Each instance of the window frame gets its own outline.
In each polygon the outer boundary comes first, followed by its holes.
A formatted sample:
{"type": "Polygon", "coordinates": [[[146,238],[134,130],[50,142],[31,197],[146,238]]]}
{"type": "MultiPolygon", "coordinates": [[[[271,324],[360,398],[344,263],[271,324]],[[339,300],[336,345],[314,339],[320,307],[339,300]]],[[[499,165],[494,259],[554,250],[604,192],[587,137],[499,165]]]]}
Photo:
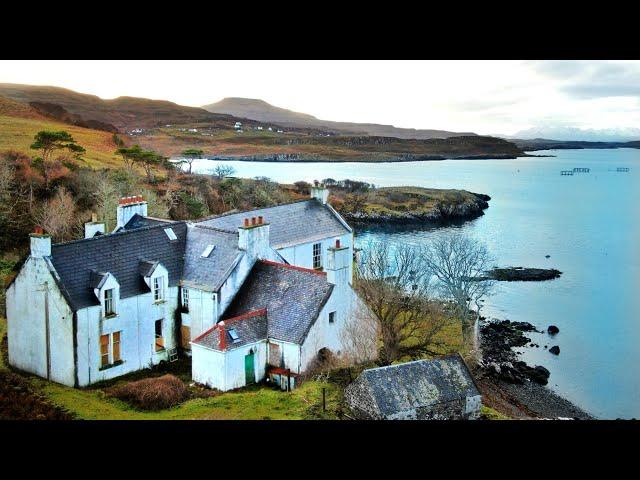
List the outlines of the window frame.
{"type": "Polygon", "coordinates": [[[336,320],[337,316],[337,311],[333,311],[328,313],[328,320],[329,324],[334,324],[336,320]]]}
{"type": "Polygon", "coordinates": [[[164,319],[159,319],[154,322],[154,353],[158,353],[162,352],[166,350],[164,339],[164,319]],[[160,335],[158,335],[158,327],[157,329],[158,323],[160,326],[160,335]]]}
{"type": "Polygon", "coordinates": [[[188,313],[189,311],[189,304],[190,296],[189,289],[185,287],[181,287],[181,304],[183,312],[188,313]]]}
{"type": "Polygon", "coordinates": [[[153,294],[154,302],[157,303],[164,301],[164,276],[157,276],[153,278],[153,294]]]}
{"type": "Polygon", "coordinates": [[[122,331],[117,331],[100,335],[100,365],[99,369],[103,370],[123,363],[121,347],[122,345],[122,331]],[[106,343],[102,342],[106,336],[106,343]],[[104,351],[104,347],[106,347],[106,351],[104,351]],[[116,349],[117,351],[117,359],[116,356],[116,349]],[[104,362],[106,357],[106,363],[104,362]]]}
{"type": "Polygon", "coordinates": [[[104,317],[112,317],[117,315],[115,299],[115,288],[111,288],[106,290],[105,288],[103,297],[104,301],[104,317]],[[110,298],[107,297],[110,292],[110,298]]]}
{"type": "Polygon", "coordinates": [[[322,243],[320,242],[312,244],[312,264],[313,268],[317,270],[322,269],[323,265],[322,264],[322,243]],[[317,247],[317,251],[316,253],[316,249],[317,247]]]}

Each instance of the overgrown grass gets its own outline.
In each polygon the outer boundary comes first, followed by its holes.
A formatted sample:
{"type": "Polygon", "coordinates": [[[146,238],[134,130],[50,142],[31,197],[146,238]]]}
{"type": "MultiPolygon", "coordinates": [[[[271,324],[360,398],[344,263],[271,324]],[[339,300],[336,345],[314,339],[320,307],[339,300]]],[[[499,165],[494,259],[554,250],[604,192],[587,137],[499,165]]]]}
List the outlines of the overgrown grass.
{"type": "Polygon", "coordinates": [[[491,420],[510,420],[511,418],[497,411],[492,408],[483,405],[481,409],[481,414],[484,419],[491,420]]]}
{"type": "Polygon", "coordinates": [[[98,168],[122,167],[122,160],[114,154],[116,147],[113,142],[112,133],[79,127],[55,121],[14,117],[0,115],[0,151],[14,149],[33,156],[36,151],[29,149],[37,132],[43,130],[63,130],[69,132],[79,144],[85,148],[86,152],[83,156],[87,166],[98,168]]]}

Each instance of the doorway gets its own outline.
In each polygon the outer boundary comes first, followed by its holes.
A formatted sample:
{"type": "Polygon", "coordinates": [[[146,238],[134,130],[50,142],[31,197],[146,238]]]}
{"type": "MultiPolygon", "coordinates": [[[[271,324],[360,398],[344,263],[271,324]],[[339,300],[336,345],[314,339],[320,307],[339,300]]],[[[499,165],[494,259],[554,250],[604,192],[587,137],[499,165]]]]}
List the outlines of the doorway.
{"type": "Polygon", "coordinates": [[[253,349],[245,356],[245,371],[246,385],[249,385],[255,383],[255,376],[254,359],[255,355],[253,349]]]}

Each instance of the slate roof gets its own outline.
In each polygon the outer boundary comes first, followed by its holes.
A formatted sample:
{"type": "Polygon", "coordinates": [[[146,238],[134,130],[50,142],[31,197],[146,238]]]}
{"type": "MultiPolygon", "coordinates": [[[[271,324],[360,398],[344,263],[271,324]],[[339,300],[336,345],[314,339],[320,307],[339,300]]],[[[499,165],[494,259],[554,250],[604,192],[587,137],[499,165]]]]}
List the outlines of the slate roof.
{"type": "Polygon", "coordinates": [[[245,253],[238,249],[238,234],[220,231],[203,225],[189,225],[185,253],[185,262],[183,274],[183,284],[209,291],[214,291],[218,290],[245,253]],[[215,245],[208,257],[203,258],[202,254],[209,245],[215,245]]]}
{"type": "Polygon", "coordinates": [[[236,232],[243,223],[244,218],[256,216],[263,216],[265,222],[270,223],[270,243],[273,248],[281,248],[294,244],[310,242],[332,236],[337,236],[352,232],[338,218],[329,205],[323,205],[315,199],[302,201],[271,207],[223,215],[202,220],[199,224],[214,227],[232,232],[236,232]]]}
{"type": "Polygon", "coordinates": [[[268,336],[279,340],[301,344],[330,296],[334,286],[327,282],[326,274],[302,268],[263,260],[256,263],[243,285],[223,315],[225,319],[263,308],[267,309],[268,336]]]}
{"type": "Polygon", "coordinates": [[[388,415],[421,407],[472,396],[481,395],[465,363],[459,354],[455,354],[430,360],[421,360],[366,370],[362,372],[358,380],[365,383],[381,414],[388,415]]]}
{"type": "Polygon", "coordinates": [[[140,215],[136,213],[131,218],[124,226],[124,230],[130,230],[152,226],[161,225],[166,225],[175,222],[171,220],[167,220],[151,217],[145,217],[140,215]]]}
{"type": "Polygon", "coordinates": [[[186,222],[172,222],[171,226],[178,239],[171,242],[164,231],[167,225],[164,221],[161,225],[145,227],[132,230],[123,230],[112,234],[52,245],[51,261],[58,275],[57,281],[63,294],[73,311],[100,304],[92,289],[101,273],[110,272],[120,284],[120,297],[127,298],[150,291],[141,274],[145,269],[143,262],[160,262],[168,271],[170,287],[178,284],[182,274],[187,232],[186,222]]]}
{"type": "MultiPolygon", "coordinates": [[[[226,350],[230,350],[254,342],[267,339],[267,313],[266,309],[260,309],[235,318],[225,320],[226,350]],[[238,336],[238,341],[234,342],[229,333],[231,329],[235,330],[238,336]]],[[[222,351],[219,340],[220,338],[219,323],[195,339],[193,343],[217,350],[222,351]]]]}

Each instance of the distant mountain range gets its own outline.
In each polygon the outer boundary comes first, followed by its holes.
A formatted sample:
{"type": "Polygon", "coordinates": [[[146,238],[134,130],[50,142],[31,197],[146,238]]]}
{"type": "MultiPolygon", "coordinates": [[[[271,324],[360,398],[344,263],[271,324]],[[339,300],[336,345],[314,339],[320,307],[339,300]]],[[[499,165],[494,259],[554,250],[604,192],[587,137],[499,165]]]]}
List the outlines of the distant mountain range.
{"type": "Polygon", "coordinates": [[[501,138],[510,139],[532,140],[535,139],[550,139],[554,141],[589,142],[619,142],[640,141],[640,128],[585,129],[570,127],[535,127],[520,131],[512,135],[493,135],[501,138]]]}
{"type": "Polygon", "coordinates": [[[245,98],[229,97],[215,103],[203,106],[205,110],[214,113],[233,115],[267,123],[272,123],[287,127],[308,128],[331,131],[335,133],[346,135],[365,135],[370,136],[393,137],[403,139],[422,139],[445,138],[457,136],[476,136],[474,132],[454,132],[441,130],[423,129],[400,128],[389,125],[363,123],[339,122],[319,119],[311,115],[274,106],[262,100],[245,98]]]}

